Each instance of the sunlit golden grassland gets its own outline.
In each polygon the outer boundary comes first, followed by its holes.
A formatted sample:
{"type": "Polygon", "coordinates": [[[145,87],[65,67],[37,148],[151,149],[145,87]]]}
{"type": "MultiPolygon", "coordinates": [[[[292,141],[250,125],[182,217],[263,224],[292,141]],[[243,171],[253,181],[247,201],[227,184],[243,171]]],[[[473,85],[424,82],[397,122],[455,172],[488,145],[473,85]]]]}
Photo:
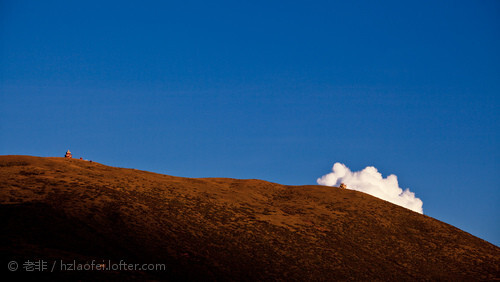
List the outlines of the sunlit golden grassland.
{"type": "MultiPolygon", "coordinates": [[[[73,159],[20,156],[0,156],[0,196],[2,225],[6,227],[1,236],[3,253],[12,258],[21,259],[34,256],[50,259],[86,260],[97,259],[125,259],[136,262],[167,263],[167,270],[162,272],[106,273],[111,277],[171,278],[233,280],[310,280],[353,279],[357,280],[484,279],[498,279],[500,275],[500,248],[447,224],[360,192],[323,186],[286,186],[259,180],[246,180],[215,178],[198,179],[177,177],[130,169],[110,167],[97,163],[73,159]]],[[[101,275],[97,273],[85,273],[91,277],[101,275]]]]}

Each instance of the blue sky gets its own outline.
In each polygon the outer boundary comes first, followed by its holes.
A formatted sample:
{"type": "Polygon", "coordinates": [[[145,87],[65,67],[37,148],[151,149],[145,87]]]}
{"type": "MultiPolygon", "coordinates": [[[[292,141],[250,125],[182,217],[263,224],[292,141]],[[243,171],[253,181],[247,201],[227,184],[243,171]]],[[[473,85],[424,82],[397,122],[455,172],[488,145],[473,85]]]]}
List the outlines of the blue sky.
{"type": "Polygon", "coordinates": [[[0,153],[45,156],[61,156],[70,148],[75,155],[113,166],[127,167],[186,177],[256,178],[291,185],[315,184],[317,178],[329,172],[334,162],[342,162],[355,171],[372,164],[384,175],[397,174],[401,187],[409,187],[424,203],[424,213],[500,246],[500,159],[499,140],[500,59],[500,3],[496,1],[281,1],[84,1],[1,1],[0,6],[0,153]]]}

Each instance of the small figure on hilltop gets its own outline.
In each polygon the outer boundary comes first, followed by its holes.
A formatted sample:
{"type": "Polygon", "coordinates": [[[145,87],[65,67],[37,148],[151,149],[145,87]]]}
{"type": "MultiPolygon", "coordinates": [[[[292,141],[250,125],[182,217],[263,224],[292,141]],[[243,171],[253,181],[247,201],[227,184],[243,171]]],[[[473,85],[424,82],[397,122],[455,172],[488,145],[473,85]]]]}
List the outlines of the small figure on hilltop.
{"type": "Polygon", "coordinates": [[[342,183],[341,183],[339,187],[339,188],[343,189],[347,189],[347,188],[346,184],[342,183]]]}
{"type": "Polygon", "coordinates": [[[67,150],[66,155],[65,153],[65,158],[72,158],[72,154],[71,154],[70,150],[67,150]]]}

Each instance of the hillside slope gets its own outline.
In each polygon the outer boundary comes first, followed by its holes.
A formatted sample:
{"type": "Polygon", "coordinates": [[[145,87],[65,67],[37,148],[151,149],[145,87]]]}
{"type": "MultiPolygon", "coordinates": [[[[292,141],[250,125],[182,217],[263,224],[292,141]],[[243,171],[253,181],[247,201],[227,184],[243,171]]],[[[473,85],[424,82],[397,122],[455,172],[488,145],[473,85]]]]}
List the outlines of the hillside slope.
{"type": "Polygon", "coordinates": [[[359,192],[321,186],[286,186],[259,180],[218,179],[193,179],[169,176],[131,169],[117,168],[75,159],[31,157],[27,156],[0,156],[0,216],[3,229],[0,239],[2,243],[0,250],[5,261],[17,260],[21,263],[29,259],[76,261],[124,260],[131,263],[166,263],[166,271],[115,271],[59,272],[51,274],[57,277],[127,278],[170,279],[263,280],[373,280],[470,279],[481,280],[500,279],[500,248],[447,224],[359,192]]]}

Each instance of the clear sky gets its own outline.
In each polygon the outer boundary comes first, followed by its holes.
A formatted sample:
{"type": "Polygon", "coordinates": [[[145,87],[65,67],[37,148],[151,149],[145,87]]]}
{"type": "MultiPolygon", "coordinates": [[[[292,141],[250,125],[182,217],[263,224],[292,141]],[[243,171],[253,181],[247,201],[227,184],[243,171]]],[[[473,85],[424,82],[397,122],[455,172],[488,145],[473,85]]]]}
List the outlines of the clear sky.
{"type": "Polygon", "coordinates": [[[500,1],[128,1],[42,1],[0,0],[0,153],[45,156],[63,156],[68,148],[74,155],[109,165],[147,170],[176,176],[201,177],[256,178],[291,185],[316,184],[316,179],[329,172],[335,162],[344,163],[354,171],[372,164],[384,175],[397,174],[401,187],[408,187],[423,201],[425,214],[453,225],[500,246],[500,140],[499,115],[500,93],[500,1]]]}

